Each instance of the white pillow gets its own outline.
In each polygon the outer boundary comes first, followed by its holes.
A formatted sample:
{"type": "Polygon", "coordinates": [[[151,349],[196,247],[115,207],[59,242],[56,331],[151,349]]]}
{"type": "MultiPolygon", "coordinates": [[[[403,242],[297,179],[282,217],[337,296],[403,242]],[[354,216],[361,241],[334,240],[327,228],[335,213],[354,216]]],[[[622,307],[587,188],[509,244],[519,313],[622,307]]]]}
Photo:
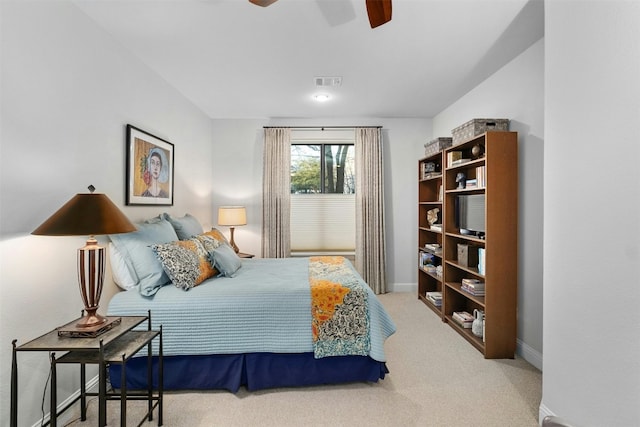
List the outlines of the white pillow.
{"type": "Polygon", "coordinates": [[[122,290],[128,290],[137,287],[137,281],[127,265],[121,253],[113,243],[109,241],[108,248],[113,280],[122,290]]]}

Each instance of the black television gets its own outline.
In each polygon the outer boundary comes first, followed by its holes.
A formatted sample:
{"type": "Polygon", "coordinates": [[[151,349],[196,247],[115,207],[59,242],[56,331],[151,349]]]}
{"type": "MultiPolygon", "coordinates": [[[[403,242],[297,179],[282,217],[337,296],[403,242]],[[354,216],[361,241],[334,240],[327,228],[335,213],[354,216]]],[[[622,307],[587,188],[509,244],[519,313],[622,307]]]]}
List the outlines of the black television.
{"type": "Polygon", "coordinates": [[[476,236],[480,238],[484,238],[486,232],[485,215],[485,194],[475,194],[473,195],[460,195],[455,198],[455,215],[456,227],[459,228],[461,234],[476,236]]]}

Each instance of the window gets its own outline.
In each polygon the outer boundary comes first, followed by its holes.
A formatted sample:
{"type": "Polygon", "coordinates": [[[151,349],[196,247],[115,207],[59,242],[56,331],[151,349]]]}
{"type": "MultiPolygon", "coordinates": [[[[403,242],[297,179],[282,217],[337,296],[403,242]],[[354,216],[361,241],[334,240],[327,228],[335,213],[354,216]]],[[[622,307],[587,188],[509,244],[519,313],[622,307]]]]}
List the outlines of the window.
{"type": "Polygon", "coordinates": [[[291,155],[291,194],[318,194],[322,193],[355,194],[354,148],[353,144],[292,144],[291,155]]]}
{"type": "Polygon", "coordinates": [[[302,133],[308,138],[296,138],[292,133],[291,158],[291,249],[294,254],[324,253],[349,254],[355,252],[355,152],[353,131],[348,132],[346,139],[344,130],[327,135],[327,131],[302,133]]]}

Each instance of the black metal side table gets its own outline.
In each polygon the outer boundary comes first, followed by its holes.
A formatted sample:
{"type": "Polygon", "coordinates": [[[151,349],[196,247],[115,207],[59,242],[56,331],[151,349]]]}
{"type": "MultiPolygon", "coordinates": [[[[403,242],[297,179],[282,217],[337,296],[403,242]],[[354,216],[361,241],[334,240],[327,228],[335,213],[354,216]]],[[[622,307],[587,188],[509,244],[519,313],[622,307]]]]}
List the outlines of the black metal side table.
{"type": "Polygon", "coordinates": [[[162,426],[163,383],[162,327],[158,330],[151,330],[151,315],[147,316],[119,316],[120,321],[108,331],[96,337],[76,337],[60,336],[57,329],[19,346],[13,341],[11,380],[11,403],[10,426],[17,427],[18,413],[18,374],[17,353],[21,351],[42,351],[51,352],[51,385],[50,398],[51,416],[49,424],[53,427],[57,427],[57,417],[72,406],[77,400],[81,400],[81,421],[86,420],[86,396],[99,396],[99,427],[106,427],[106,400],[121,400],[121,426],[126,427],[126,400],[148,400],[148,410],[140,425],[147,419],[151,422],[154,408],[158,407],[158,425],[162,426]],[[57,386],[56,365],[62,363],[74,363],[80,365],[80,395],[57,412],[57,386]],[[148,385],[146,391],[128,392],[126,386],[126,362],[146,346],[147,347],[148,385]],[[122,382],[120,393],[107,392],[107,369],[110,364],[122,364],[122,382]],[[86,364],[97,364],[99,371],[99,393],[86,392],[86,364]],[[157,391],[153,392],[152,369],[152,342],[157,337],[159,341],[157,380],[157,391]],[[133,330],[139,325],[146,321],[148,325],[147,330],[133,330]],[[59,358],[55,356],[56,351],[68,352],[59,358]]]}

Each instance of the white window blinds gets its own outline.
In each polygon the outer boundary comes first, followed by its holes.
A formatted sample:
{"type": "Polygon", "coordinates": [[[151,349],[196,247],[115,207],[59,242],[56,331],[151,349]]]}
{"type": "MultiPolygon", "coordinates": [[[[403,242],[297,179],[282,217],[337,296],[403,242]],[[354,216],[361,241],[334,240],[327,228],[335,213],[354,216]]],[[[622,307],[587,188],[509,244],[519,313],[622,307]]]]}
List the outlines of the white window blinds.
{"type": "Polygon", "coordinates": [[[296,252],[351,252],[355,250],[355,194],[291,194],[291,251],[296,252]]]}

